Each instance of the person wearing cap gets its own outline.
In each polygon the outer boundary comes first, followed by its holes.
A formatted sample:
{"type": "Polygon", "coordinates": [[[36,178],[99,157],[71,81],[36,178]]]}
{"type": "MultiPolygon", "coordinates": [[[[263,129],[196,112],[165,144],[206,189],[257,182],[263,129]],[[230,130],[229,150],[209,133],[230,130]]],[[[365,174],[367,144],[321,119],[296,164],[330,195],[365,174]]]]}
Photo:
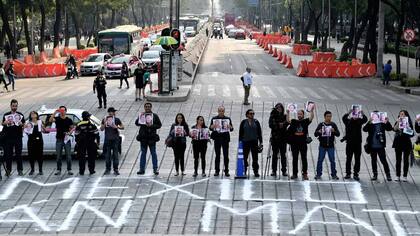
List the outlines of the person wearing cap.
{"type": "Polygon", "coordinates": [[[73,175],[72,171],[71,146],[71,141],[69,137],[71,136],[74,126],[73,122],[70,118],[66,116],[67,109],[65,106],[61,106],[49,117],[49,123],[55,123],[56,131],[56,140],[57,170],[55,175],[61,175],[62,160],[62,150],[64,147],[66,158],[68,175],[73,175]]]}
{"type": "Polygon", "coordinates": [[[4,70],[3,65],[4,64],[0,63],[0,83],[3,83],[4,84],[4,88],[5,88],[8,93],[9,91],[7,85],[8,87],[8,83],[6,83],[5,78],[6,74],[4,70]]]}
{"type": "Polygon", "coordinates": [[[120,119],[115,116],[116,111],[118,111],[113,107],[108,108],[108,109],[108,115],[102,121],[100,129],[105,132],[104,148],[103,149],[105,155],[106,169],[104,174],[106,175],[110,174],[111,168],[111,161],[113,165],[114,174],[119,175],[119,150],[120,141],[119,130],[125,129],[120,119]]]}
{"type": "Polygon", "coordinates": [[[244,90],[244,100],[243,105],[250,105],[249,101],[248,100],[252,83],[253,81],[253,76],[251,73],[251,69],[248,67],[247,67],[245,72],[242,77],[244,90]]]}
{"type": "Polygon", "coordinates": [[[277,103],[270,113],[269,122],[269,126],[271,130],[271,137],[270,139],[272,151],[272,171],[271,176],[276,177],[277,175],[278,164],[279,154],[280,154],[282,176],[288,176],[287,171],[287,158],[286,154],[287,150],[287,128],[289,124],[287,120],[284,107],[282,103],[277,103]]]}
{"type": "Polygon", "coordinates": [[[102,108],[102,102],[103,100],[104,108],[107,108],[107,101],[106,86],[107,82],[105,76],[104,78],[103,74],[101,70],[99,70],[95,79],[93,83],[93,92],[95,95],[95,89],[97,92],[97,96],[99,104],[98,109],[102,108]]]}
{"type": "Polygon", "coordinates": [[[75,133],[76,135],[77,154],[79,161],[79,174],[84,175],[86,163],[86,152],[88,156],[87,158],[90,176],[95,173],[95,159],[97,156],[97,151],[99,144],[99,132],[97,127],[90,120],[91,114],[87,111],[82,111],[82,120],[77,124],[75,133]]]}

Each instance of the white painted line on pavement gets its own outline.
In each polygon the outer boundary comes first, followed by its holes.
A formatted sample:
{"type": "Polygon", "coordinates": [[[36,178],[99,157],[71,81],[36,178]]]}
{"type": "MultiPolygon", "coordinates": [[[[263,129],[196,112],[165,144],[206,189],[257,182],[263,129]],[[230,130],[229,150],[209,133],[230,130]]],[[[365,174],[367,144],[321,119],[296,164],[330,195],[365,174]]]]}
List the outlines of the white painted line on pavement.
{"type": "Polygon", "coordinates": [[[355,93],[351,95],[353,95],[357,98],[363,100],[368,100],[370,99],[366,96],[362,94],[368,94],[369,92],[365,89],[357,89],[355,90],[359,92],[353,92],[355,93]]]}
{"type": "Polygon", "coordinates": [[[322,99],[322,97],[316,92],[312,89],[310,88],[303,88],[303,89],[305,93],[310,95],[311,96],[316,99],[322,99]]]}
{"type": "Polygon", "coordinates": [[[280,97],[287,98],[291,98],[291,95],[282,87],[276,87],[276,88],[280,94],[282,96],[280,97]]]}
{"type": "Polygon", "coordinates": [[[213,85],[208,85],[208,96],[216,96],[215,90],[215,86],[213,85]]]}
{"type": "Polygon", "coordinates": [[[289,87],[290,91],[291,89],[293,93],[299,98],[308,98],[308,96],[303,92],[301,91],[303,90],[293,87],[289,87]]]}
{"type": "MultiPolygon", "coordinates": [[[[77,88],[72,88],[67,92],[62,95],[65,96],[69,96],[67,97],[75,96],[82,97],[80,96],[87,95],[86,91],[84,87],[75,87],[77,88]]],[[[93,95],[93,90],[89,90],[89,93],[90,91],[93,95]]]]}
{"type": "Polygon", "coordinates": [[[243,86],[237,85],[236,88],[237,92],[240,97],[243,97],[244,95],[244,90],[243,86]]]}
{"type": "Polygon", "coordinates": [[[392,96],[389,92],[390,91],[386,91],[388,93],[385,93],[385,91],[382,91],[375,89],[371,89],[373,90],[369,90],[372,92],[387,99],[394,101],[398,101],[401,99],[398,99],[392,96]]]}
{"type": "Polygon", "coordinates": [[[228,86],[224,86],[223,89],[223,97],[230,97],[231,96],[231,92],[229,87],[228,86]]]}
{"type": "Polygon", "coordinates": [[[268,66],[264,66],[266,70],[270,71],[270,68],[268,66]]]}
{"type": "MultiPolygon", "coordinates": [[[[334,89],[334,91],[340,96],[341,96],[342,99],[349,100],[353,99],[352,97],[347,94],[342,90],[334,89]]],[[[332,88],[328,90],[331,90],[329,91],[333,90],[332,88]]]]}
{"type": "Polygon", "coordinates": [[[195,86],[194,84],[193,95],[195,95],[199,96],[201,92],[202,85],[200,84],[196,84],[195,86]]]}
{"type": "Polygon", "coordinates": [[[263,86],[263,90],[267,93],[269,97],[274,98],[276,98],[277,97],[273,91],[272,91],[270,87],[266,86],[263,86]]]}
{"type": "Polygon", "coordinates": [[[15,91],[14,91],[7,93],[8,92],[1,93],[1,95],[0,96],[4,98],[17,97],[27,93],[29,91],[27,90],[32,91],[35,89],[33,88],[21,88],[23,89],[18,89],[15,91]]]}
{"type": "Polygon", "coordinates": [[[36,91],[36,93],[30,96],[27,97],[39,98],[42,98],[47,97],[45,96],[57,90],[57,88],[55,87],[50,87],[52,88],[44,89],[41,91],[36,91]]]}
{"type": "Polygon", "coordinates": [[[327,90],[323,88],[319,88],[319,90],[327,96],[328,96],[329,99],[335,100],[339,100],[340,99],[329,91],[327,91],[327,90]]]}
{"type": "Polygon", "coordinates": [[[261,97],[259,92],[256,86],[251,86],[250,92],[254,98],[259,98],[261,97]]]}

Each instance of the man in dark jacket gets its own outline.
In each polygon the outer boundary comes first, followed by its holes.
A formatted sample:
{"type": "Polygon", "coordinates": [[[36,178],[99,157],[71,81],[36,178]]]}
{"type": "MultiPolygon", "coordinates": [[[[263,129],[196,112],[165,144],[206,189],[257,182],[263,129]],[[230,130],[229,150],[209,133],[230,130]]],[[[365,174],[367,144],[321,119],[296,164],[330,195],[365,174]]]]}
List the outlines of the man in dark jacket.
{"type": "MultiPolygon", "coordinates": [[[[392,131],[393,128],[388,119],[389,118],[385,118],[385,123],[379,123],[373,124],[372,118],[370,118],[367,124],[363,127],[363,131],[368,133],[367,143],[367,147],[370,153],[371,157],[371,161],[373,174],[372,181],[376,181],[378,176],[377,163],[377,158],[378,156],[384,168],[385,173],[388,181],[392,181],[389,166],[386,157],[385,149],[386,145],[386,138],[385,131],[392,131]]],[[[376,112],[378,111],[373,111],[376,112]]]]}
{"type": "Polygon", "coordinates": [[[271,139],[272,153],[273,151],[272,158],[272,171],[271,176],[277,176],[278,159],[278,155],[280,152],[281,162],[281,171],[283,176],[287,176],[287,159],[286,155],[287,147],[287,128],[289,124],[286,119],[286,116],[284,110],[284,106],[279,102],[272,110],[269,120],[269,126],[271,129],[271,139]]]}
{"type": "Polygon", "coordinates": [[[147,150],[149,148],[152,157],[153,171],[155,175],[159,175],[158,168],[158,163],[156,151],[156,144],[159,140],[159,137],[157,133],[157,129],[160,129],[162,125],[158,115],[152,112],[152,104],[148,102],[144,104],[144,112],[139,115],[135,122],[136,126],[139,126],[139,131],[137,139],[141,145],[140,170],[136,173],[139,175],[145,175],[146,160],[147,150]],[[143,116],[145,120],[143,123],[143,116]]]}
{"type": "Polygon", "coordinates": [[[245,173],[247,173],[248,163],[248,156],[250,151],[252,154],[252,167],[254,172],[254,176],[258,178],[260,176],[258,172],[259,168],[258,161],[258,151],[259,147],[262,147],[263,140],[262,139],[262,135],[261,126],[258,120],[254,119],[255,112],[251,109],[246,111],[246,115],[247,119],[245,119],[241,122],[239,130],[239,141],[243,143],[243,150],[245,166],[245,173]]]}
{"type": "Polygon", "coordinates": [[[354,154],[355,163],[353,170],[353,176],[354,180],[359,181],[360,161],[361,154],[362,150],[362,134],[361,130],[363,125],[367,122],[367,118],[365,114],[361,111],[362,117],[352,115],[352,110],[348,113],[344,114],[342,120],[345,125],[345,130],[346,132],[343,141],[346,141],[346,174],[345,179],[351,179],[351,168],[352,158],[354,154]]]}
{"type": "Polygon", "coordinates": [[[93,86],[93,93],[95,93],[95,89],[97,91],[97,95],[99,104],[99,107],[97,108],[102,108],[102,102],[103,100],[104,108],[107,108],[107,101],[106,86],[107,82],[105,77],[103,75],[101,70],[99,70],[97,76],[94,81],[93,86]]]}
{"type": "Polygon", "coordinates": [[[225,109],[222,105],[218,109],[218,115],[212,118],[211,121],[210,130],[212,131],[211,136],[214,141],[214,148],[216,157],[215,158],[215,172],[214,176],[219,176],[220,168],[220,159],[221,149],[223,149],[224,163],[224,168],[225,176],[230,177],[229,170],[229,150],[230,134],[233,130],[233,126],[230,117],[225,116],[225,109]],[[227,127],[223,128],[221,122],[225,123],[227,127]]]}
{"type": "Polygon", "coordinates": [[[323,163],[326,153],[328,153],[328,155],[331,167],[331,175],[333,180],[337,180],[339,179],[337,175],[335,159],[335,147],[334,143],[335,141],[335,137],[339,137],[340,133],[336,124],[332,120],[332,114],[329,110],[324,113],[324,122],[321,122],[316,129],[314,135],[316,137],[318,137],[319,143],[319,153],[317,165],[317,173],[315,179],[317,180],[321,179],[322,173],[322,167],[323,163]]]}
{"type": "Polygon", "coordinates": [[[75,132],[76,137],[77,149],[77,153],[79,161],[79,174],[84,175],[86,163],[86,152],[88,156],[87,160],[88,162],[88,167],[90,175],[95,174],[95,160],[97,156],[97,148],[99,144],[99,133],[98,129],[95,124],[90,121],[90,114],[86,111],[82,111],[82,120],[77,124],[75,132]]]}

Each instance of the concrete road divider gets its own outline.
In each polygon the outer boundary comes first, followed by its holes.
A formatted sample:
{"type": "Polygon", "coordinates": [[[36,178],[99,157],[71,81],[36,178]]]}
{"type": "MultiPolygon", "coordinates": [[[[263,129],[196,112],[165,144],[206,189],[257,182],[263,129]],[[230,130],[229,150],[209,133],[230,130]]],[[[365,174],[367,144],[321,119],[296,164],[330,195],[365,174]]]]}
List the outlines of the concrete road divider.
{"type": "Polygon", "coordinates": [[[358,78],[371,77],[376,74],[376,68],[375,64],[369,63],[371,64],[350,64],[346,62],[308,62],[304,60],[300,62],[297,71],[297,75],[301,77],[329,78],[358,78]]]}

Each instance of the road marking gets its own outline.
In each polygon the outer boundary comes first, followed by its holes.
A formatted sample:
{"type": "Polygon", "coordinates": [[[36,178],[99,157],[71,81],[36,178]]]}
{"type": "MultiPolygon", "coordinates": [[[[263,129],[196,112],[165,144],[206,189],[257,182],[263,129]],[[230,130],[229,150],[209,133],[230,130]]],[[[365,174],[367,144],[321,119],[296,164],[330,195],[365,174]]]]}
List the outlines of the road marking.
{"type": "Polygon", "coordinates": [[[270,71],[270,68],[268,66],[264,66],[266,70],[270,71]]]}
{"type": "Polygon", "coordinates": [[[237,85],[236,88],[238,95],[242,97],[244,96],[244,90],[243,86],[237,85]]]}
{"type": "Polygon", "coordinates": [[[193,91],[193,95],[195,95],[200,96],[202,85],[200,84],[196,84],[194,87],[193,91]]]}
{"type": "Polygon", "coordinates": [[[208,96],[216,96],[215,90],[215,86],[213,85],[208,85],[208,96]]]}
{"type": "Polygon", "coordinates": [[[52,88],[45,89],[41,91],[36,91],[35,89],[36,94],[30,95],[27,97],[39,98],[43,98],[48,94],[53,92],[57,90],[58,89],[54,87],[50,87],[52,88]]]}
{"type": "Polygon", "coordinates": [[[404,94],[399,94],[395,92],[392,92],[394,96],[400,98],[402,100],[408,101],[411,102],[417,101],[419,100],[411,97],[413,95],[406,94],[402,95],[404,94]]]}
{"type": "Polygon", "coordinates": [[[320,97],[319,94],[312,89],[310,88],[303,88],[304,92],[305,92],[316,99],[322,99],[321,95],[320,97]]]}
{"type": "Polygon", "coordinates": [[[282,96],[280,97],[287,98],[291,98],[291,95],[282,87],[276,87],[276,88],[280,94],[282,96]]]}
{"type": "Polygon", "coordinates": [[[289,87],[290,91],[291,89],[292,91],[295,95],[296,96],[299,98],[308,98],[306,94],[301,91],[303,90],[299,89],[298,89],[294,87],[289,87]]]}
{"type": "Polygon", "coordinates": [[[274,92],[273,92],[269,86],[263,86],[263,90],[267,93],[269,97],[274,98],[276,98],[277,97],[274,92]]]}
{"type": "Polygon", "coordinates": [[[223,97],[230,97],[231,96],[231,92],[229,87],[228,86],[224,86],[223,89],[223,97]]]}
{"type": "Polygon", "coordinates": [[[340,99],[329,91],[327,91],[327,90],[323,88],[319,88],[319,90],[323,93],[328,96],[329,99],[335,100],[339,100],[340,99]]]}
{"type": "Polygon", "coordinates": [[[260,98],[260,94],[256,86],[251,86],[250,92],[254,98],[260,98]]]}
{"type": "Polygon", "coordinates": [[[62,91],[61,89],[56,89],[55,93],[54,91],[51,93],[47,95],[46,96],[46,97],[51,98],[56,97],[60,97],[58,96],[64,94],[62,93],[66,94],[66,91],[62,91]]]}
{"type": "Polygon", "coordinates": [[[16,91],[7,93],[5,92],[6,93],[1,93],[0,97],[1,95],[4,98],[17,97],[23,94],[25,94],[25,96],[29,89],[29,93],[30,91],[34,91],[34,88],[22,88],[24,89],[19,89],[16,91]]]}
{"type": "Polygon", "coordinates": [[[355,90],[359,92],[355,93],[354,94],[355,97],[360,99],[363,100],[368,100],[370,99],[366,96],[362,94],[366,94],[369,92],[365,89],[357,89],[355,90]]]}
{"type": "Polygon", "coordinates": [[[70,91],[67,92],[63,95],[67,97],[76,96],[80,97],[84,95],[87,95],[87,93],[85,92],[83,87],[78,87],[74,88],[71,88],[70,91]]]}
{"type": "Polygon", "coordinates": [[[384,93],[384,91],[376,90],[378,89],[372,89],[374,90],[369,90],[372,92],[387,99],[394,101],[398,101],[401,100],[396,98],[392,96],[391,97],[389,93],[387,94],[384,93]]]}
{"type": "MultiPolygon", "coordinates": [[[[336,95],[337,93],[340,97],[341,96],[342,99],[349,100],[353,99],[352,97],[347,94],[343,91],[342,90],[334,89],[335,92],[336,90],[336,95]]],[[[333,90],[332,88],[329,88],[329,91],[333,90]]]]}

